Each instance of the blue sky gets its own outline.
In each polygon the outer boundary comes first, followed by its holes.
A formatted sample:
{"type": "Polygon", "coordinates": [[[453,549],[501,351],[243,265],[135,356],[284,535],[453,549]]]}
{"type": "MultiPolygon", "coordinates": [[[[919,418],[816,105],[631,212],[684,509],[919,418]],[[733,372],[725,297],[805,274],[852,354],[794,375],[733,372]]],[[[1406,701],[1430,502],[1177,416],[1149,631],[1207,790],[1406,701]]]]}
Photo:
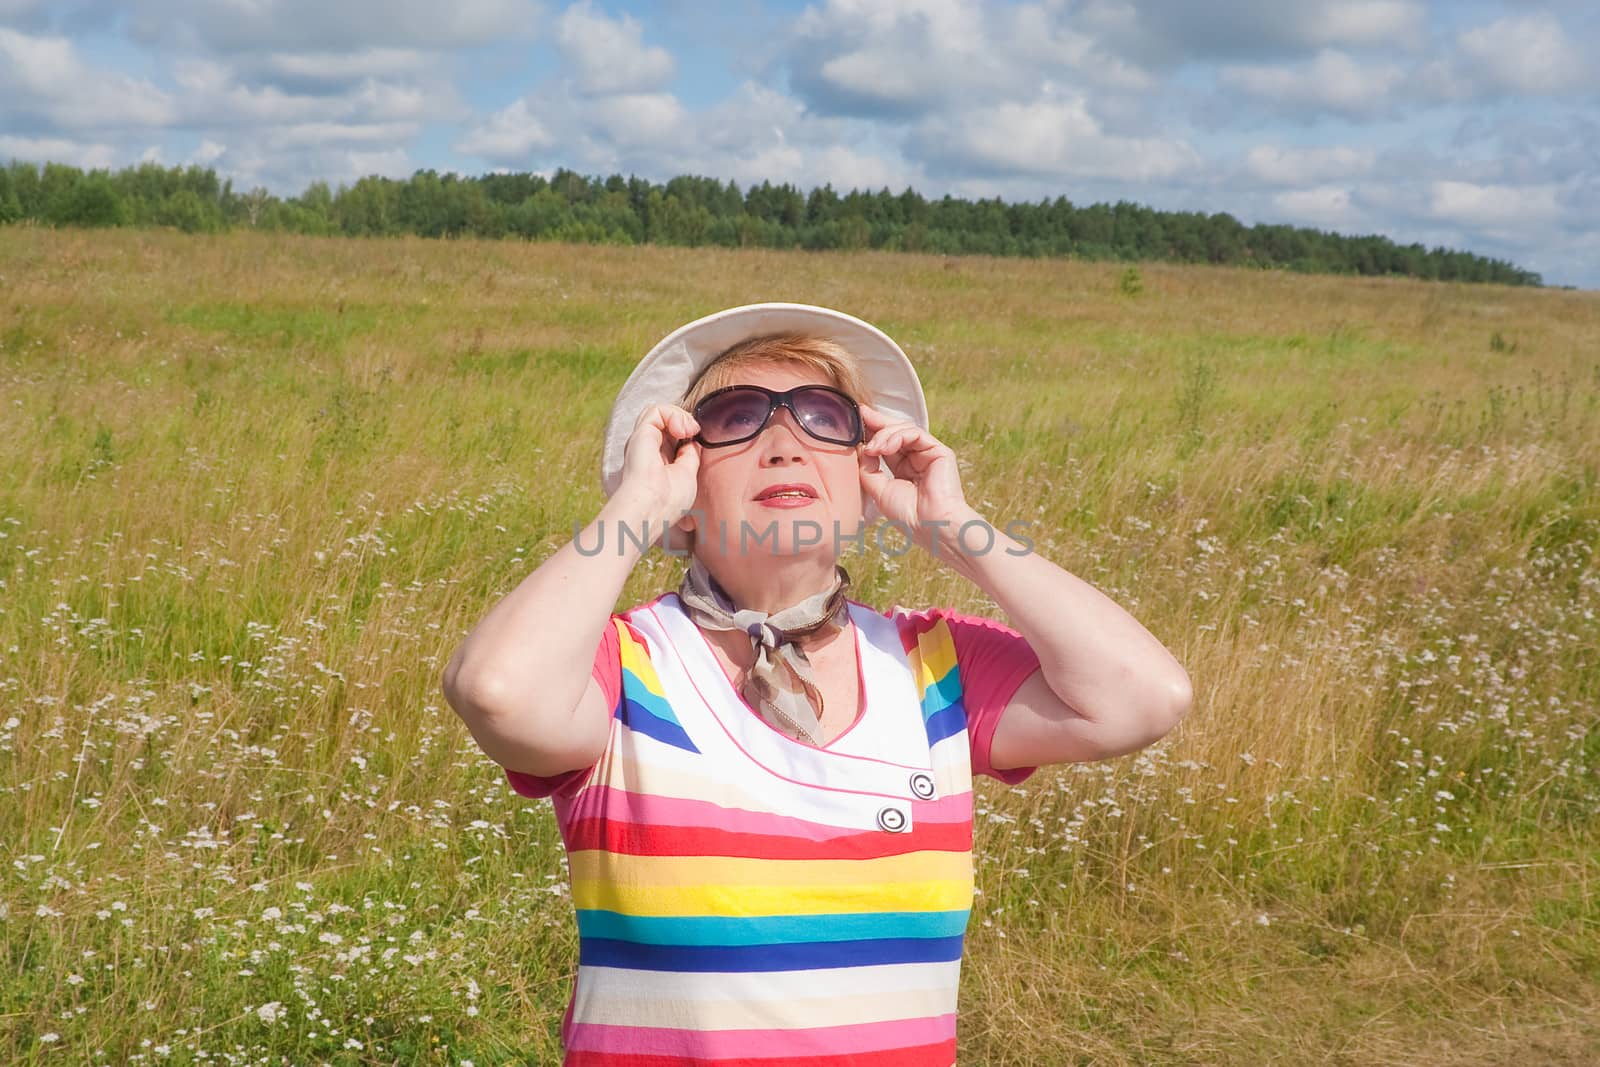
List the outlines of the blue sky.
{"type": "Polygon", "coordinates": [[[1076,202],[1131,200],[1159,207],[1229,212],[1248,222],[1285,222],[1469,249],[1540,271],[1548,283],[1600,288],[1600,12],[1590,0],[1465,0],[1042,0],[1025,4],[956,0],[741,0],[729,3],[494,0],[214,0],[0,0],[0,157],[118,168],[145,159],[210,165],[240,186],[297,194],[314,178],[346,183],[369,172],[402,177],[417,169],[627,172],[659,180],[689,172],[749,183],[765,180],[1028,200],[1064,195],[1076,202]]]}

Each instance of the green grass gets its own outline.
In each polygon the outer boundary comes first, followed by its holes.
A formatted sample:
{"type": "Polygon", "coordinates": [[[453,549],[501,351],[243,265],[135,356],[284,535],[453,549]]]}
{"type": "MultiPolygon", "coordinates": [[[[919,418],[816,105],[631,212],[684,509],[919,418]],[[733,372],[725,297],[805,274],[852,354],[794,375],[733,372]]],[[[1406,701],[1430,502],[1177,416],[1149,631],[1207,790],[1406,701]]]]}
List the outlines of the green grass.
{"type": "MultiPolygon", "coordinates": [[[[1025,520],[1035,547],[1129,607],[1187,666],[1196,708],[1161,744],[1117,761],[1045,769],[1018,789],[979,786],[977,886],[962,977],[962,1063],[1589,1063],[1600,1044],[1600,786],[1600,303],[1589,295],[1140,265],[1138,293],[1123,292],[1126,265],[931,257],[63,232],[0,228],[0,395],[8,425],[0,460],[0,1061],[23,1063],[554,1063],[576,952],[559,840],[550,806],[515,797],[442,701],[438,672],[466,629],[597,510],[600,431],[615,391],[649,345],[693,315],[758,298],[832,303],[888,327],[922,369],[936,433],[958,452],[968,497],[995,521],[1025,520]]],[[[845,560],[864,600],[992,610],[975,590],[925,556],[845,560]]],[[[621,598],[631,604],[677,584],[678,563],[655,554],[637,568],[621,598]]]]}

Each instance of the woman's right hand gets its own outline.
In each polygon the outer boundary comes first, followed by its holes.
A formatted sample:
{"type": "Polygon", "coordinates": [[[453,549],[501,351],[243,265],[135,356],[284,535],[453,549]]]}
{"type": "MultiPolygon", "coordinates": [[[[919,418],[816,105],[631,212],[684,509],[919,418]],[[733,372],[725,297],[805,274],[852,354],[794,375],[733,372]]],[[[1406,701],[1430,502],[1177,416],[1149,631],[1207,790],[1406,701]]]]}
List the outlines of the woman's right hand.
{"type": "Polygon", "coordinates": [[[674,521],[692,508],[696,499],[700,446],[691,439],[699,432],[699,425],[690,412],[674,404],[655,404],[642,411],[625,446],[621,483],[617,494],[636,494],[660,510],[669,523],[674,521]]]}

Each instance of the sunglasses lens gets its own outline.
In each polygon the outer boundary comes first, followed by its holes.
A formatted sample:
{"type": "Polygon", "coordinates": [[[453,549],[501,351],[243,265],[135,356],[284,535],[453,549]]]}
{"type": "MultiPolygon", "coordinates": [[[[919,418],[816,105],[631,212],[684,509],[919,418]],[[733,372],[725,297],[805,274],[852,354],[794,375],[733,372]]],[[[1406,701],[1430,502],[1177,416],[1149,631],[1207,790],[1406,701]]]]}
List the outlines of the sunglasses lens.
{"type": "Polygon", "coordinates": [[[820,388],[798,391],[792,399],[805,431],[818,439],[832,443],[856,444],[860,436],[859,416],[856,407],[846,398],[837,393],[820,388]]]}
{"type": "Polygon", "coordinates": [[[695,412],[695,417],[700,426],[700,434],[706,442],[712,445],[737,441],[754,435],[761,428],[771,409],[769,399],[764,393],[751,389],[734,388],[720,393],[699,405],[695,412]]]}
{"type": "MultiPolygon", "coordinates": [[[[700,403],[693,414],[700,425],[700,440],[709,445],[734,444],[751,438],[761,431],[776,406],[775,400],[765,391],[752,387],[733,387],[716,393],[700,403]]],[[[862,436],[859,412],[855,404],[843,395],[823,387],[802,387],[788,394],[801,426],[811,437],[828,443],[850,445],[858,444],[862,436]]]]}

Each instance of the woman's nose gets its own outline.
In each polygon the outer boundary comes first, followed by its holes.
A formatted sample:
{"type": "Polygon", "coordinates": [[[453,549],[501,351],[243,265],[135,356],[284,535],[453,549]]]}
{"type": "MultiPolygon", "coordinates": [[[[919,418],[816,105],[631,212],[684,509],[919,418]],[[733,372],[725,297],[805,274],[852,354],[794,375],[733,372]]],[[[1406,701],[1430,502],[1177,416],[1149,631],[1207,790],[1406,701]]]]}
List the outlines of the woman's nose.
{"type": "Polygon", "coordinates": [[[762,461],[763,465],[776,465],[786,462],[805,462],[805,449],[802,443],[804,432],[795,421],[791,413],[785,408],[780,408],[772,414],[761,435],[762,461]]]}

